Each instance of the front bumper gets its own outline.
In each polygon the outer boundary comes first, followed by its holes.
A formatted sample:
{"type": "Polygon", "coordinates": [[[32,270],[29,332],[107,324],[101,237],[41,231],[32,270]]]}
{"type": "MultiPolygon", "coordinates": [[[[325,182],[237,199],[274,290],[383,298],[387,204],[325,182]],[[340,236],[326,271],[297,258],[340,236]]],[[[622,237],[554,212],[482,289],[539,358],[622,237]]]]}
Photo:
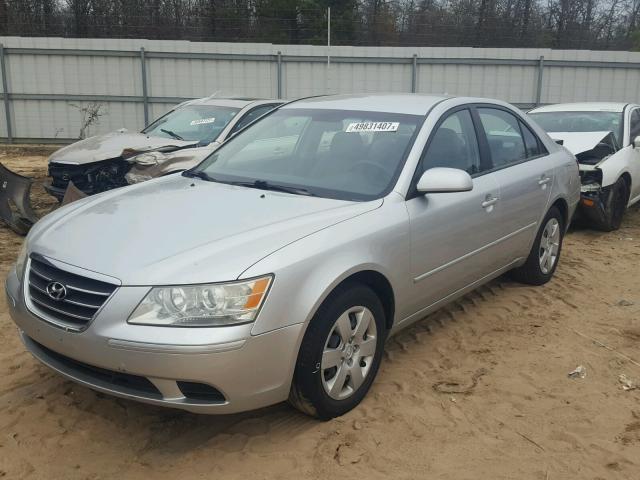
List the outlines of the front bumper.
{"type": "Polygon", "coordinates": [[[608,193],[608,189],[599,189],[601,190],[586,191],[582,191],[580,201],[578,212],[580,218],[582,218],[590,222],[601,223],[605,222],[607,217],[606,205],[606,201],[608,193]]]}
{"type": "Polygon", "coordinates": [[[250,335],[252,324],[218,328],[179,328],[130,325],[126,322],[128,312],[136,305],[131,300],[140,299],[145,287],[122,287],[113,295],[108,304],[82,332],[72,332],[46,322],[29,311],[24,301],[23,286],[13,269],[5,285],[10,314],[20,330],[20,334],[27,348],[37,359],[68,378],[96,390],[121,397],[158,405],[177,408],[197,413],[232,413],[255,409],[281,402],[288,398],[302,327],[302,323],[254,336],[250,335]]]}

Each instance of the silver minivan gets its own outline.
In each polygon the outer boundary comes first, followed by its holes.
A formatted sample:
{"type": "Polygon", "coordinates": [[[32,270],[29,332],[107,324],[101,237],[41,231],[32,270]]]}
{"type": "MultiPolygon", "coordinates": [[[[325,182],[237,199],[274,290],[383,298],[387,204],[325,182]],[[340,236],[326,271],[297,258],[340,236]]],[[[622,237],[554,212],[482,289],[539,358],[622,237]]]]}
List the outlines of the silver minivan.
{"type": "Polygon", "coordinates": [[[576,159],[512,106],[496,100],[419,95],[349,95],[304,99],[285,105],[246,128],[192,170],[87,198],[53,212],[34,226],[6,283],[10,310],[26,346],[36,358],[68,378],[95,389],[121,397],[203,413],[227,413],[254,409],[287,400],[304,412],[325,419],[346,413],[361,401],[375,379],[387,337],[478,286],[506,272],[526,284],[546,284],[557,268],[563,237],[581,195],[576,159]]]}

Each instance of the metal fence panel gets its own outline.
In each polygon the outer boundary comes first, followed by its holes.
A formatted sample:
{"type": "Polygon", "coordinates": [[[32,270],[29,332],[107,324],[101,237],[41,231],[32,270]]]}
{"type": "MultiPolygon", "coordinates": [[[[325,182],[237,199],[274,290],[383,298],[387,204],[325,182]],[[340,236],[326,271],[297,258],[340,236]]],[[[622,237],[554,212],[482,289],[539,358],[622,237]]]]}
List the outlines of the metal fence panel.
{"type": "Polygon", "coordinates": [[[275,65],[270,62],[261,62],[237,60],[166,59],[157,59],[149,58],[148,63],[148,79],[150,87],[149,91],[151,96],[162,97],[201,97],[210,95],[218,91],[239,95],[248,95],[267,98],[275,96],[275,65]]]}
{"type": "Polygon", "coordinates": [[[78,136],[82,121],[81,109],[93,101],[101,105],[102,117],[86,133],[97,134],[123,127],[138,130],[182,100],[211,94],[291,98],[329,93],[400,92],[442,93],[499,98],[521,106],[572,101],[637,101],[640,96],[640,52],[557,51],[546,49],[479,49],[467,47],[360,47],[340,46],[328,48],[323,46],[226,43],[124,39],[91,39],[0,37],[0,56],[4,112],[0,116],[0,139],[6,141],[71,141],[78,136]],[[10,94],[4,95],[5,84],[10,94]]]}

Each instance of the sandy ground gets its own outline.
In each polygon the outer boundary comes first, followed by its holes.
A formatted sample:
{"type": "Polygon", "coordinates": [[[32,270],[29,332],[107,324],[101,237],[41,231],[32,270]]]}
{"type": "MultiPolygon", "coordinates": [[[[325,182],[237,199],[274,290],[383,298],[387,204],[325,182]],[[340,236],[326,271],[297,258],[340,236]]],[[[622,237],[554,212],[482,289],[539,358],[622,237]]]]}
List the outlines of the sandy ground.
{"type": "MultiPolygon", "coordinates": [[[[543,287],[527,287],[500,278],[390,340],[379,375],[363,405],[343,417],[323,424],[302,415],[283,404],[257,412],[224,417],[198,416],[107,397],[66,381],[39,364],[24,349],[9,318],[4,295],[0,304],[0,477],[40,479],[107,479],[277,478],[512,479],[640,479],[640,389],[624,391],[618,377],[623,374],[640,382],[640,208],[631,209],[621,231],[607,234],[584,230],[570,232],[555,280],[543,287]],[[578,365],[586,367],[586,378],[571,379],[566,375],[578,365]],[[467,393],[444,393],[448,390],[467,390],[467,393]]],[[[22,240],[0,225],[0,275],[5,276],[22,240]]],[[[28,173],[44,174],[45,157],[31,156],[6,162],[28,173]]],[[[45,197],[37,199],[45,207],[45,197]]]]}

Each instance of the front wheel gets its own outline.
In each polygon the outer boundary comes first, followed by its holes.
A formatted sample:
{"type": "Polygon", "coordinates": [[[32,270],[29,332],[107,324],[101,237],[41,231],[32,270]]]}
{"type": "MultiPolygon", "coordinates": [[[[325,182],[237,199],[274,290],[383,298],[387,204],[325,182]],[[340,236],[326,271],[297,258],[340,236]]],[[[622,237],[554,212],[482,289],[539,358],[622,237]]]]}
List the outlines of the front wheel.
{"type": "Polygon", "coordinates": [[[369,389],[376,375],[381,359],[386,335],[384,310],[378,296],[366,285],[355,284],[340,288],[327,298],[311,321],[303,339],[298,358],[289,400],[292,405],[304,413],[326,420],[344,414],[359,404],[369,389]]]}
{"type": "Polygon", "coordinates": [[[514,279],[523,283],[534,285],[541,285],[547,283],[552,277],[556,269],[560,256],[565,229],[563,217],[558,208],[554,206],[549,210],[542,223],[526,262],[523,266],[512,270],[511,274],[514,279]]]}

